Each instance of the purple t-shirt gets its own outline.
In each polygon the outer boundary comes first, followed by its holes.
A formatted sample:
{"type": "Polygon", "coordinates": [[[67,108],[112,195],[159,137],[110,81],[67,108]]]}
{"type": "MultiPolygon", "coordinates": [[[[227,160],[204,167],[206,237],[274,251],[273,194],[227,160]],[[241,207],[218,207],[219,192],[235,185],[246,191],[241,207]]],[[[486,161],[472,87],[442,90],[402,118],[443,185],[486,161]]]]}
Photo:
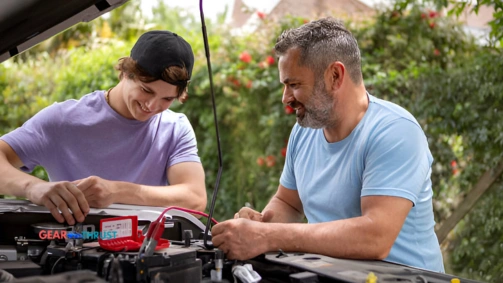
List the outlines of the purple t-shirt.
{"type": "Polygon", "coordinates": [[[154,116],[144,122],[126,119],[113,110],[105,100],[103,91],[96,91],[84,96],[79,100],[70,100],[52,105],[42,110],[29,120],[21,127],[5,135],[0,138],[11,146],[25,165],[20,169],[26,172],[31,172],[37,164],[43,166],[47,172],[51,181],[71,181],[95,175],[105,179],[123,181],[147,185],[160,186],[168,184],[167,175],[167,168],[180,162],[200,162],[197,152],[197,144],[194,132],[185,115],[168,110],[154,116]]]}

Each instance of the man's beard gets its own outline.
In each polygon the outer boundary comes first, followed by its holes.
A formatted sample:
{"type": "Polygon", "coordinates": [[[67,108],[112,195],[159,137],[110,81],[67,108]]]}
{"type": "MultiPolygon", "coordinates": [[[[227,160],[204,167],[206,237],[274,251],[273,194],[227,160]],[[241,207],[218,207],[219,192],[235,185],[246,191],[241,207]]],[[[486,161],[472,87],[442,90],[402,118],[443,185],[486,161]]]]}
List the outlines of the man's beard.
{"type": "Polygon", "coordinates": [[[304,104],[304,115],[301,117],[297,117],[297,121],[300,126],[309,128],[318,129],[328,127],[333,127],[336,123],[336,117],[333,116],[334,98],[326,91],[326,87],[323,79],[319,79],[315,82],[315,86],[311,96],[306,104],[304,104]]]}

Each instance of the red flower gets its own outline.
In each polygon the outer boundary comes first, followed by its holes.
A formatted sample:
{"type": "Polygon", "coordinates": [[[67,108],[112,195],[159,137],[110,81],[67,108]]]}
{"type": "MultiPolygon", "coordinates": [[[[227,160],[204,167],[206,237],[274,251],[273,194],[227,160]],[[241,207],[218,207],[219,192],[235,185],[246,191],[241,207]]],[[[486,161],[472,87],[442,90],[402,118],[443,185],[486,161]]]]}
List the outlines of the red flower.
{"type": "Polygon", "coordinates": [[[438,13],[434,11],[429,11],[429,16],[430,18],[434,18],[438,16],[438,13]]]}
{"type": "Polygon", "coordinates": [[[452,166],[450,167],[457,168],[457,162],[454,160],[452,160],[450,164],[452,166]]]}
{"type": "Polygon", "coordinates": [[[284,109],[285,113],[288,114],[292,114],[296,111],[291,107],[292,106],[286,105],[284,109]]]}
{"type": "Polygon", "coordinates": [[[234,79],[231,81],[233,85],[234,84],[236,87],[240,87],[240,83],[238,79],[234,79]]]}
{"type": "Polygon", "coordinates": [[[246,86],[247,88],[251,88],[252,86],[252,81],[251,80],[249,81],[248,82],[246,86]]]}
{"type": "Polygon", "coordinates": [[[285,147],[281,149],[281,155],[284,157],[286,157],[287,149],[286,147],[285,147]]]}
{"type": "Polygon", "coordinates": [[[270,56],[267,56],[266,59],[267,64],[271,65],[275,63],[275,61],[274,57],[270,56]]]}
{"type": "Polygon", "coordinates": [[[273,167],[275,165],[276,159],[273,155],[268,155],[266,158],[266,165],[269,167],[273,167]]]}
{"type": "Polygon", "coordinates": [[[233,76],[229,76],[227,79],[227,81],[234,85],[234,86],[239,87],[240,87],[240,81],[236,78],[233,76]]]}
{"type": "Polygon", "coordinates": [[[430,28],[433,29],[434,29],[436,24],[434,23],[436,22],[430,22],[429,25],[430,28]]]}
{"type": "Polygon", "coordinates": [[[433,53],[434,53],[435,56],[439,56],[440,55],[440,51],[439,50],[435,48],[433,53]]]}
{"type": "Polygon", "coordinates": [[[421,13],[421,19],[425,19],[427,16],[425,13],[421,13]]]}
{"type": "Polygon", "coordinates": [[[459,173],[458,165],[456,161],[457,160],[452,160],[450,163],[452,170],[452,175],[457,176],[459,173]]]}
{"type": "Polygon", "coordinates": [[[263,12],[257,11],[257,16],[261,19],[263,20],[266,16],[267,15],[263,12]]]}
{"type": "Polygon", "coordinates": [[[240,54],[239,58],[242,62],[249,63],[251,62],[252,58],[250,54],[246,51],[244,51],[240,54]]]}
{"type": "Polygon", "coordinates": [[[257,165],[259,166],[263,166],[265,163],[265,161],[263,157],[258,157],[256,161],[257,165]]]}

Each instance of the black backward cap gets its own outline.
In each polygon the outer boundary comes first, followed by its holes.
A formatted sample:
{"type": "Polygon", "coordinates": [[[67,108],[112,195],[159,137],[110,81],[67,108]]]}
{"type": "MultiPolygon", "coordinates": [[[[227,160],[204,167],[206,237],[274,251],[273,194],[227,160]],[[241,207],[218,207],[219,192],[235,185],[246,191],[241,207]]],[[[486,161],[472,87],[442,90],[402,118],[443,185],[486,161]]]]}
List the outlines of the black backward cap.
{"type": "MultiPolygon", "coordinates": [[[[146,71],[153,77],[163,80],[162,74],[166,68],[173,66],[185,67],[187,69],[190,80],[194,62],[194,56],[190,44],[181,37],[176,34],[169,31],[149,31],[140,36],[131,51],[130,57],[135,60],[140,67],[146,71]]],[[[187,83],[187,81],[182,81],[175,83],[182,85],[187,83]]],[[[174,82],[167,82],[172,84],[174,82]]]]}

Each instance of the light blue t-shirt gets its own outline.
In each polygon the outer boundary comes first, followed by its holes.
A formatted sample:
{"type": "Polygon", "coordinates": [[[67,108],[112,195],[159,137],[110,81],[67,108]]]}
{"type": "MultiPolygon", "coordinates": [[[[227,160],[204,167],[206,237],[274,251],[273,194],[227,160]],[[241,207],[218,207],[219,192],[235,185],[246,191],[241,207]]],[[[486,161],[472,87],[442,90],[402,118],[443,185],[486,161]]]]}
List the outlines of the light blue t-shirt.
{"type": "Polygon", "coordinates": [[[106,102],[103,91],[97,91],[84,96],[79,100],[70,100],[50,105],[39,112],[21,127],[5,135],[0,138],[11,146],[24,164],[22,171],[31,172],[36,165],[44,166],[51,181],[71,181],[88,177],[94,175],[109,180],[123,181],[146,185],[161,186],[168,184],[167,169],[175,164],[183,162],[200,162],[197,152],[197,144],[194,132],[186,116],[169,110],[160,113],[143,122],[124,118],[111,108],[106,102]]]}
{"type": "Polygon", "coordinates": [[[308,223],[325,222],[362,216],[360,198],[366,196],[377,195],[394,196],[409,199],[413,206],[386,260],[439,272],[444,272],[443,261],[437,237],[434,231],[434,220],[432,203],[431,166],[433,159],[428,147],[427,140],[420,126],[412,115],[400,106],[374,97],[369,94],[369,107],[362,119],[348,137],[339,142],[327,143],[322,129],[303,128],[296,124],[290,136],[285,164],[280,182],[284,187],[298,191],[308,223]]]}

